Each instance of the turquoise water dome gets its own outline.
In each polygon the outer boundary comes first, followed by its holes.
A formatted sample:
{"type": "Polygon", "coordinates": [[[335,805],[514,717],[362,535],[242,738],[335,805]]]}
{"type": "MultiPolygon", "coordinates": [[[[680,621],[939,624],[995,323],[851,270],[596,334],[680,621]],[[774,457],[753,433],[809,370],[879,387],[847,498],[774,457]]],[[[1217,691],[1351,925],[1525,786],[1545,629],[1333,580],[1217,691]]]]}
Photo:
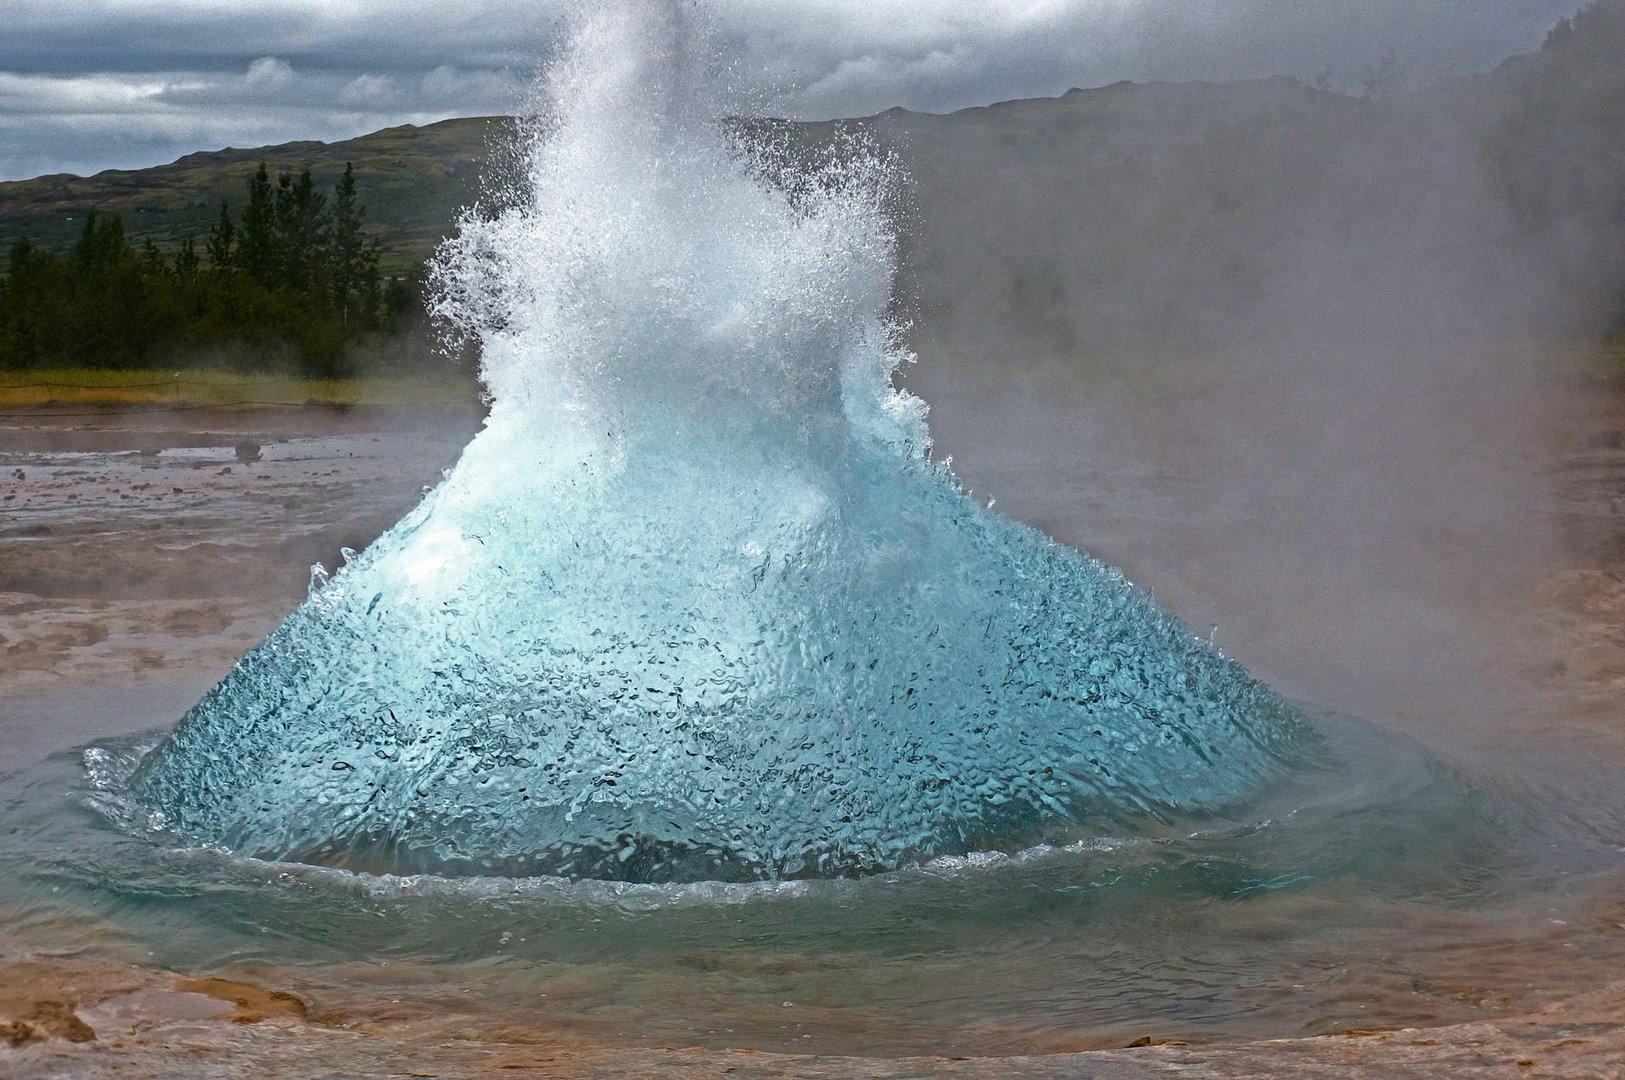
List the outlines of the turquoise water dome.
{"type": "Polygon", "coordinates": [[[929,453],[924,404],[890,384],[906,354],[887,312],[896,251],[881,208],[894,176],[875,156],[849,153],[794,170],[730,136],[684,4],[609,7],[585,18],[546,81],[547,108],[527,129],[525,178],[494,213],[470,213],[436,259],[436,312],[479,341],[491,416],[450,473],[406,518],[326,580],[142,761],[134,792],[163,831],[251,856],[393,872],[567,876],[637,881],[752,880],[875,872],[965,851],[1069,842],[1137,822],[1193,818],[1242,804],[1291,761],[1304,729],[1292,710],[1109,568],[971,502],[929,453]]]}

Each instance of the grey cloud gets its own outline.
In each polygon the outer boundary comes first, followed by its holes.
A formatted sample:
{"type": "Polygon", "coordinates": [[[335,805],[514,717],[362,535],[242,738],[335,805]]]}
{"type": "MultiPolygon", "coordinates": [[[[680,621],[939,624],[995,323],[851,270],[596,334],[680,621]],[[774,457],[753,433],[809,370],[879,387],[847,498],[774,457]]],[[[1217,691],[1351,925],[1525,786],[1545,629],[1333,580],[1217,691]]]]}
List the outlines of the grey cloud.
{"type": "Polygon", "coordinates": [[[1242,0],[1089,0],[1020,6],[1026,18],[1000,17],[996,6],[946,3],[905,31],[896,27],[895,7],[826,1],[812,10],[844,17],[838,32],[826,32],[818,19],[804,14],[807,4],[738,1],[730,6],[727,32],[746,49],[750,40],[772,40],[774,53],[763,58],[783,82],[796,88],[784,97],[789,110],[806,117],[871,112],[893,105],[936,111],[1129,79],[1137,81],[1246,78],[1285,74],[1313,80],[1324,75],[1345,88],[1357,87],[1366,74],[1389,65],[1415,81],[1489,68],[1508,56],[1536,48],[1551,25],[1580,6],[1577,0],[1242,0]]]}
{"type": "Polygon", "coordinates": [[[558,5],[505,0],[471,4],[382,5],[374,2],[322,5],[296,0],[270,0],[253,6],[244,3],[135,5],[102,2],[67,8],[47,0],[13,0],[7,11],[7,34],[0,38],[0,70],[69,73],[92,71],[240,70],[249,60],[270,54],[309,70],[427,70],[446,62],[465,67],[527,66],[537,50],[539,40],[556,21],[558,5]]]}
{"type": "MultiPolygon", "coordinates": [[[[381,0],[263,0],[259,3],[105,0],[66,7],[57,0],[11,0],[0,42],[0,177],[150,164],[227,140],[240,145],[280,137],[338,139],[418,116],[431,118],[508,110],[561,26],[564,0],[478,0],[456,4],[389,4],[381,0]]],[[[762,84],[751,100],[764,110],[805,118],[874,113],[894,105],[937,111],[1121,80],[1223,79],[1285,73],[1355,87],[1366,72],[1390,64],[1414,79],[1490,67],[1508,55],[1536,47],[1548,26],[1580,5],[1580,0],[894,0],[714,0],[711,21],[747,78],[762,84]]]]}
{"type": "Polygon", "coordinates": [[[149,100],[150,108],[156,110],[171,106],[183,108],[210,105],[272,106],[290,103],[301,96],[308,97],[320,92],[312,79],[299,79],[291,64],[278,57],[266,56],[253,60],[244,72],[234,77],[203,73],[194,73],[166,79],[163,89],[149,100]]]}
{"type": "Polygon", "coordinates": [[[289,87],[295,81],[292,66],[279,58],[266,56],[257,59],[250,64],[244,78],[244,88],[250,92],[257,94],[275,94],[289,87]]]}
{"type": "Polygon", "coordinates": [[[499,113],[513,106],[523,87],[522,81],[502,72],[439,68],[414,77],[306,71],[276,57],[261,57],[237,73],[93,74],[78,77],[0,74],[0,178],[64,171],[86,174],[106,168],[133,168],[170,160],[197,149],[262,145],[302,139],[337,140],[402,123],[429,123],[449,116],[499,113]]]}
{"type": "Polygon", "coordinates": [[[407,102],[407,94],[394,78],[386,75],[366,74],[356,77],[344,86],[338,96],[338,101],[343,105],[370,109],[382,107],[399,107],[407,102]]]}

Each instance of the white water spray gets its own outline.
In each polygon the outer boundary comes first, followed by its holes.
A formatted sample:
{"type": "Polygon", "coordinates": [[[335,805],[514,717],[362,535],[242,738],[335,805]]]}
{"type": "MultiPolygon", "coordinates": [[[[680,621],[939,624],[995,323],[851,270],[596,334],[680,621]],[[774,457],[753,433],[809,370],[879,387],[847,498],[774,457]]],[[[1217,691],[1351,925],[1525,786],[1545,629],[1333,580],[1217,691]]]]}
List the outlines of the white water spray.
{"type": "Polygon", "coordinates": [[[467,216],[437,261],[438,314],[480,341],[492,415],[448,478],[408,517],[328,581],[194,710],[140,768],[135,791],[171,832],[252,855],[375,869],[665,880],[750,879],[877,871],[944,854],[1074,840],[1104,824],[1205,812],[1246,798],[1290,753],[1300,726],[1290,709],[1107,568],[971,503],[928,457],[923,404],[889,385],[903,352],[887,316],[895,249],[881,207],[893,177],[875,157],[851,153],[799,168],[739,146],[694,57],[706,55],[680,4],[613,7],[586,18],[547,82],[549,111],[532,133],[524,191],[495,217],[467,216]]]}

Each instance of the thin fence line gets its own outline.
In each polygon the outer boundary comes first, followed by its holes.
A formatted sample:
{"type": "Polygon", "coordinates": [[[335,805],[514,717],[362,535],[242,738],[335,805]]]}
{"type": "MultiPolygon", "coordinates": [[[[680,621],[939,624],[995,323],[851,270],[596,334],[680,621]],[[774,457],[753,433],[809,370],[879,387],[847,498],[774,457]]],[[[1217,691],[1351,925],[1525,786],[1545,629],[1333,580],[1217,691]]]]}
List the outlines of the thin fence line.
{"type": "Polygon", "coordinates": [[[25,389],[70,389],[93,390],[171,388],[180,386],[225,388],[292,383],[343,381],[348,377],[340,376],[329,378],[309,378],[298,376],[279,376],[256,379],[221,380],[171,379],[149,382],[121,383],[100,382],[94,383],[39,382],[19,383],[0,383],[0,390],[25,389]]]}
{"type": "Polygon", "coordinates": [[[177,380],[166,380],[157,382],[141,383],[115,383],[87,384],[48,382],[24,383],[0,383],[0,389],[139,389],[177,386],[177,380]]]}
{"type": "Polygon", "coordinates": [[[102,417],[121,412],[162,413],[257,407],[264,408],[344,410],[379,408],[432,408],[461,402],[282,402],[251,400],[198,404],[167,405],[138,403],[110,405],[87,411],[69,412],[50,407],[49,403],[44,403],[26,412],[0,413],[0,420],[52,418],[102,417]]]}

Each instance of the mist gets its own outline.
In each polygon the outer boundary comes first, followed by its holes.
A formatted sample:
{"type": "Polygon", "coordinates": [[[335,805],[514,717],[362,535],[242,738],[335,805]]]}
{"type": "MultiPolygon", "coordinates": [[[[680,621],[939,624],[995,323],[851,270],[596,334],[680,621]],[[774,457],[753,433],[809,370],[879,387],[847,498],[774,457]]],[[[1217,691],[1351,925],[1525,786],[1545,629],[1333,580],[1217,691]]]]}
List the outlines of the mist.
{"type": "MultiPolygon", "coordinates": [[[[903,162],[914,184],[900,219],[905,251],[900,293],[919,360],[904,380],[931,403],[935,446],[976,494],[998,498],[998,507],[1117,564],[1199,631],[1290,695],[1454,743],[1518,742],[1543,673],[1561,669],[1530,599],[1561,569],[1596,562],[1598,536],[1557,503],[1558,461],[1609,425],[1607,399],[1582,392],[1582,370],[1625,297],[1619,188],[1625,52],[1594,39],[1619,34],[1621,5],[1599,5],[1581,43],[1569,38],[1491,73],[1409,93],[1376,83],[1354,96],[1283,78],[1219,84],[1123,84],[940,116],[893,111],[856,125],[903,162]]],[[[809,124],[803,134],[823,140],[831,127],[809,124]]]]}

